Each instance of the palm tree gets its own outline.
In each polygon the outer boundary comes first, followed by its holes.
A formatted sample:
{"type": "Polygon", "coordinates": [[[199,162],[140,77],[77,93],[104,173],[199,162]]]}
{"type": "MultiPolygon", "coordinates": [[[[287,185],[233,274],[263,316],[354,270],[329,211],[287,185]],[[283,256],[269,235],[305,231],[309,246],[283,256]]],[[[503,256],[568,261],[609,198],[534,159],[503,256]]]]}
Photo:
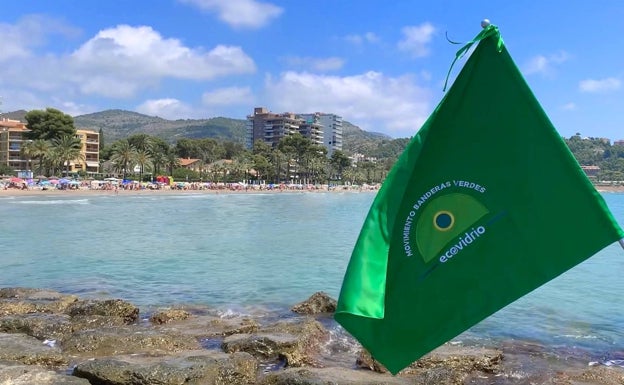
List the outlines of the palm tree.
{"type": "Polygon", "coordinates": [[[121,169],[123,174],[123,179],[126,179],[128,168],[131,163],[135,161],[136,155],[136,149],[132,146],[128,140],[119,140],[114,146],[112,152],[111,160],[116,166],[117,170],[121,169]]]}
{"type": "Polygon", "coordinates": [[[177,154],[174,150],[170,150],[166,155],[166,160],[165,164],[167,169],[169,173],[169,175],[173,175],[173,173],[174,169],[180,167],[180,160],[177,154]]]}
{"type": "Polygon", "coordinates": [[[64,135],[60,137],[53,139],[53,145],[55,149],[56,155],[61,164],[65,166],[65,174],[69,176],[70,166],[70,162],[74,160],[84,161],[84,156],[81,152],[82,146],[80,139],[73,135],[64,135]]]}
{"type": "Polygon", "coordinates": [[[161,170],[161,167],[165,165],[166,163],[166,156],[162,151],[156,150],[158,151],[153,151],[150,153],[152,166],[153,166],[153,171],[155,175],[160,174],[161,170]]]}
{"type": "Polygon", "coordinates": [[[43,170],[44,162],[46,162],[49,157],[52,150],[50,142],[42,139],[38,139],[28,143],[30,148],[32,158],[38,159],[38,175],[43,175],[43,170]]]}
{"type": "Polygon", "coordinates": [[[143,180],[143,176],[145,168],[146,167],[151,168],[152,164],[151,156],[148,151],[144,149],[139,149],[141,150],[137,150],[135,156],[135,160],[139,167],[139,181],[142,182],[143,180]]]}
{"type": "Polygon", "coordinates": [[[33,140],[29,140],[21,146],[20,151],[21,155],[27,159],[27,170],[31,170],[30,164],[34,155],[33,140]]]}

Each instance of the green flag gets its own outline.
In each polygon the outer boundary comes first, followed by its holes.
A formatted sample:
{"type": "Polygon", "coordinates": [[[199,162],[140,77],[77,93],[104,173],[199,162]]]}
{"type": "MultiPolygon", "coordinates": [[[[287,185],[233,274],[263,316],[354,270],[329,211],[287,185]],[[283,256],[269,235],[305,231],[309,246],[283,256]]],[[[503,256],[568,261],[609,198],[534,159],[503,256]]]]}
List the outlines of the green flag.
{"type": "Polygon", "coordinates": [[[395,164],[373,202],[354,249],[344,278],[335,319],[379,361],[395,374],[416,360],[515,300],[561,274],[624,236],[601,196],[593,187],[542,109],[506,50],[497,28],[491,24],[457,54],[464,54],[472,43],[479,42],[450,89],[395,164]]]}

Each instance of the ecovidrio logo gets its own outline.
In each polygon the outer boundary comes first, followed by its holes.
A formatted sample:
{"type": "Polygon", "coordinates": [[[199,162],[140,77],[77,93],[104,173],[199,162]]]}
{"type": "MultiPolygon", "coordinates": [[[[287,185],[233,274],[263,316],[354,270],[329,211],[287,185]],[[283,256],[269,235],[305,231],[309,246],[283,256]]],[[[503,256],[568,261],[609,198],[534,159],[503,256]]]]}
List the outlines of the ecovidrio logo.
{"type": "Polygon", "coordinates": [[[470,247],[487,233],[486,225],[477,225],[477,222],[489,213],[487,207],[474,197],[486,193],[486,188],[474,182],[452,180],[441,183],[426,191],[410,208],[403,227],[403,246],[406,256],[412,257],[417,249],[424,262],[428,263],[436,259],[443,264],[470,247]]]}

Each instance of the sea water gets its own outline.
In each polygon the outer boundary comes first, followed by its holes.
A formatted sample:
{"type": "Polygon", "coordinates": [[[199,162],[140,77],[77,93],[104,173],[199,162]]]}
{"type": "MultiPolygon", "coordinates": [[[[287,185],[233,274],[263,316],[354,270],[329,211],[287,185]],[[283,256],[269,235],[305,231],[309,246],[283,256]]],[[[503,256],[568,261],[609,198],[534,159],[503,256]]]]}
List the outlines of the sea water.
{"type": "MultiPolygon", "coordinates": [[[[0,197],[0,287],[27,287],[48,288],[89,298],[122,298],[139,306],[142,311],[173,305],[207,306],[235,313],[287,312],[289,308],[320,290],[337,299],[351,251],[374,196],[372,192],[213,194],[197,193],[161,194],[157,192],[131,195],[98,194],[45,196],[44,192],[39,196],[0,197]]],[[[581,351],[588,361],[615,362],[624,356],[624,251],[615,243],[591,258],[476,325],[457,339],[476,341],[528,341],[555,349],[581,351]]],[[[624,194],[604,194],[605,199],[620,224],[624,226],[624,194]]]]}

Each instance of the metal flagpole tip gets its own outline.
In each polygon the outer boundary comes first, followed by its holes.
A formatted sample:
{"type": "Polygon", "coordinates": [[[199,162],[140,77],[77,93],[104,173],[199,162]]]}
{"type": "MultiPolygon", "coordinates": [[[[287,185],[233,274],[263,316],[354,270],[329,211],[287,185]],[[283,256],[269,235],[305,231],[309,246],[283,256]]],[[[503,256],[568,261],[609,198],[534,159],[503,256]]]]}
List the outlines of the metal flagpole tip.
{"type": "Polygon", "coordinates": [[[486,28],[487,27],[491,24],[489,19],[486,19],[482,20],[480,24],[482,28],[486,28]]]}

